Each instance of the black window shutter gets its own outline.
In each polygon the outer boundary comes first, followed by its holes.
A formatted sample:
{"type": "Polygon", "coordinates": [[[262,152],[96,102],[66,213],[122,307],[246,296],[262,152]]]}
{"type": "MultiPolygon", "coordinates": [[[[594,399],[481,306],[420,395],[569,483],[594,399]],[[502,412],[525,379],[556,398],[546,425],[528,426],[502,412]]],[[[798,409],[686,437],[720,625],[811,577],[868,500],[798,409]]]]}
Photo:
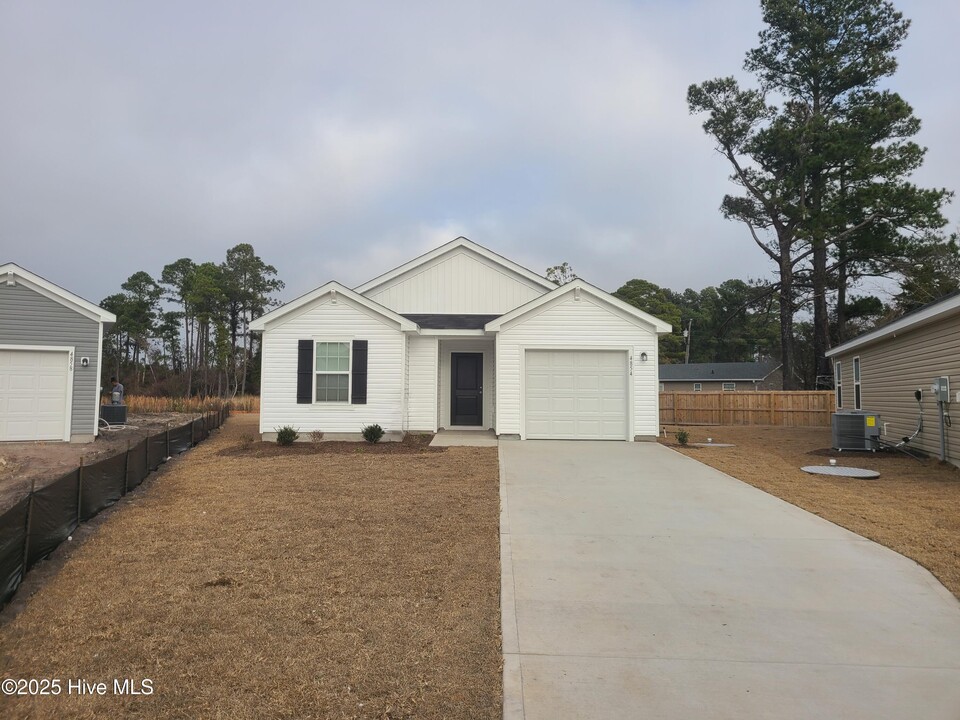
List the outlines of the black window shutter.
{"type": "Polygon", "coordinates": [[[354,340],[352,343],[353,352],[352,369],[351,368],[352,377],[351,404],[366,404],[367,400],[367,376],[368,354],[368,340],[354,340]]]}
{"type": "Polygon", "coordinates": [[[313,340],[298,340],[298,347],[297,392],[297,404],[309,404],[313,402],[312,392],[313,386],[313,340]]]}

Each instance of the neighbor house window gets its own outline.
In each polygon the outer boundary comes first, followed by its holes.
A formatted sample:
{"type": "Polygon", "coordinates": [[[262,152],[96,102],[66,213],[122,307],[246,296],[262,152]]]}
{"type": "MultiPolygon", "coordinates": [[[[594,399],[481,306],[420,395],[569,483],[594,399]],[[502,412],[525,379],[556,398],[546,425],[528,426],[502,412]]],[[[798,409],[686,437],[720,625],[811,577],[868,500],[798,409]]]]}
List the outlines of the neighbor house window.
{"type": "Polygon", "coordinates": [[[693,388],[695,392],[699,392],[702,391],[702,384],[700,383],[694,383],[694,384],[693,388]]]}
{"type": "Polygon", "coordinates": [[[736,382],[724,382],[722,385],[722,390],[725,392],[736,391],[736,382]]]}
{"type": "Polygon", "coordinates": [[[320,402],[349,402],[350,365],[350,342],[324,342],[316,341],[315,346],[315,401],[320,402]]]}
{"type": "Polygon", "coordinates": [[[835,375],[836,408],[843,408],[842,389],[842,368],[841,361],[837,360],[834,365],[835,375]]]}
{"type": "Polygon", "coordinates": [[[853,358],[854,390],[855,398],[855,410],[861,410],[861,370],[860,357],[858,356],[853,358]]]}
{"type": "Polygon", "coordinates": [[[664,392],[665,391],[665,387],[664,383],[659,383],[659,390],[660,392],[664,392]]]}

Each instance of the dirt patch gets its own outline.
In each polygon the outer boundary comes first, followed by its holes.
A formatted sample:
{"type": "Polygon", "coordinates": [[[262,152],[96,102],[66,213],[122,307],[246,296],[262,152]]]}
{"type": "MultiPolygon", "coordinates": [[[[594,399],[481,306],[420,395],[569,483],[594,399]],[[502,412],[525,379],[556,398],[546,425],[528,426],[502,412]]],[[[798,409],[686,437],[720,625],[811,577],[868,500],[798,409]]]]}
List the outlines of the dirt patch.
{"type": "Polygon", "coordinates": [[[152,679],[154,692],[148,696],[2,698],[5,717],[121,717],[148,718],[214,717],[435,718],[462,717],[498,718],[501,714],[497,449],[453,447],[442,453],[328,454],[319,462],[309,456],[225,457],[219,451],[238,444],[241,434],[256,431],[257,417],[230,418],[223,431],[168,465],[139,491],[128,495],[82,543],[63,544],[53,555],[63,566],[0,631],[0,676],[84,679],[112,683],[113,678],[152,679]]]}
{"type": "Polygon", "coordinates": [[[129,415],[127,425],[121,429],[104,431],[91,443],[39,442],[0,443],[0,512],[15,504],[18,500],[28,494],[33,483],[40,487],[52,482],[78,466],[82,460],[87,464],[98,461],[125,451],[131,445],[138,443],[141,438],[151,436],[168,427],[173,429],[201,416],[188,413],[164,413],[148,415],[129,415]]]}
{"type": "Polygon", "coordinates": [[[667,428],[669,441],[661,441],[702,462],[897,551],[926,567],[960,599],[960,469],[931,458],[917,460],[902,454],[838,452],[830,448],[830,428],[734,427],[712,427],[705,428],[687,428],[691,442],[701,442],[712,436],[714,443],[734,443],[736,448],[681,448],[674,443],[671,428],[667,428]],[[866,468],[881,473],[878,479],[860,479],[810,475],[799,469],[803,466],[827,464],[815,458],[835,457],[839,466],[866,468]]]}
{"type": "Polygon", "coordinates": [[[428,433],[408,433],[401,442],[382,442],[374,443],[351,441],[335,441],[297,442],[287,446],[282,446],[275,442],[258,441],[253,433],[243,434],[237,443],[219,450],[217,454],[226,457],[276,458],[285,457],[324,454],[364,454],[381,455],[437,453],[446,451],[447,447],[428,447],[435,435],[428,433]]]}

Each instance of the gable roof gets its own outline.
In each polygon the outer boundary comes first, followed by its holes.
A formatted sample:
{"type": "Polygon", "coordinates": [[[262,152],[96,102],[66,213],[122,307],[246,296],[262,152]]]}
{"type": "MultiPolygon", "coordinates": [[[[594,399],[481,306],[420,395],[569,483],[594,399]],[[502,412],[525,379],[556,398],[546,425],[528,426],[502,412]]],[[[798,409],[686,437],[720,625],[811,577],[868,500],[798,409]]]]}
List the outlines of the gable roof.
{"type": "Polygon", "coordinates": [[[763,362],[730,362],[708,363],[665,364],[659,366],[660,381],[705,381],[709,382],[728,381],[748,381],[763,380],[782,365],[773,360],[763,362]]]}
{"type": "Polygon", "coordinates": [[[547,293],[485,324],[485,331],[499,331],[503,325],[537,309],[550,301],[570,293],[582,292],[635,319],[652,326],[657,334],[666,334],[672,331],[671,325],[601,290],[578,278],[547,293]]]}
{"type": "Polygon", "coordinates": [[[32,290],[82,315],[98,322],[111,324],[116,322],[116,316],[112,313],[19,266],[13,262],[0,265],[0,283],[14,284],[19,280],[32,290]]]}
{"type": "Polygon", "coordinates": [[[331,281],[312,291],[303,295],[288,303],[265,314],[254,320],[250,324],[250,331],[260,332],[264,330],[267,323],[272,322],[306,306],[324,296],[331,293],[337,293],[383,317],[399,324],[400,330],[414,331],[418,329],[415,323],[380,304],[361,295],[335,281],[331,281]]]}
{"type": "Polygon", "coordinates": [[[938,320],[960,312],[960,291],[950,294],[939,300],[911,312],[904,316],[858,336],[829,350],[825,353],[826,357],[832,357],[866,345],[874,343],[888,337],[895,336],[910,329],[915,329],[938,320]]]}
{"type": "Polygon", "coordinates": [[[546,290],[556,289],[556,284],[526,268],[462,236],[456,239],[415,258],[392,270],[374,278],[353,289],[358,293],[364,294],[393,280],[418,267],[426,264],[437,258],[461,248],[467,249],[529,281],[546,290]]]}

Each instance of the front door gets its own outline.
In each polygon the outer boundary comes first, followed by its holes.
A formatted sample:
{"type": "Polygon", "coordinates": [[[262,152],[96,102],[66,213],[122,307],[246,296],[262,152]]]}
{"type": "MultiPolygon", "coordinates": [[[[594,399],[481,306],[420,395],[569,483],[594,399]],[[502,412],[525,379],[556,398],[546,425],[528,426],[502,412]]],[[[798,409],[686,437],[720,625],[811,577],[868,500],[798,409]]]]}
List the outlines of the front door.
{"type": "Polygon", "coordinates": [[[452,371],[451,386],[451,426],[482,426],[482,403],[483,353],[451,353],[451,367],[452,371]]]}

